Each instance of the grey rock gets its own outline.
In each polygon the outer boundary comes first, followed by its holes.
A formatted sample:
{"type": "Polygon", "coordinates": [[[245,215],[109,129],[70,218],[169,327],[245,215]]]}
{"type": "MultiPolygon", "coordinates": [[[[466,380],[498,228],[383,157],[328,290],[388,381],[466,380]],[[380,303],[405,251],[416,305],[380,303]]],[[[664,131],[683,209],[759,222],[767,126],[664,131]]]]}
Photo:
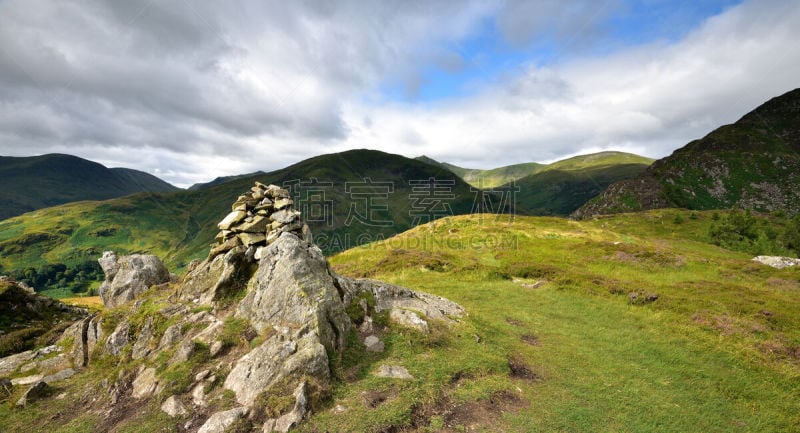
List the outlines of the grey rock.
{"type": "Polygon", "coordinates": [[[87,318],[82,320],[77,321],[64,331],[59,339],[57,344],[65,344],[65,341],[72,340],[72,347],[65,350],[68,350],[74,366],[78,368],[86,366],[88,362],[87,332],[91,318],[87,318]]]}
{"type": "Polygon", "coordinates": [[[391,321],[399,325],[416,330],[423,333],[429,333],[430,331],[428,324],[425,320],[421,319],[418,314],[412,311],[394,308],[390,311],[390,315],[389,317],[391,321]]]}
{"type": "Polygon", "coordinates": [[[95,348],[102,339],[103,335],[102,334],[101,320],[100,316],[95,316],[90,319],[87,327],[86,334],[86,340],[87,362],[90,360],[95,348]]]}
{"type": "Polygon", "coordinates": [[[182,324],[178,323],[168,327],[164,332],[158,346],[159,350],[169,347],[175,344],[180,340],[182,336],[181,332],[182,324]]]}
{"type": "Polygon", "coordinates": [[[413,377],[408,371],[405,367],[393,365],[389,365],[383,364],[379,368],[379,370],[374,374],[379,377],[407,380],[413,379],[413,377]]]}
{"type": "Polygon", "coordinates": [[[132,394],[133,398],[140,399],[150,397],[156,391],[158,383],[156,376],[156,372],[155,368],[146,368],[141,370],[131,385],[133,389],[132,394]]]}
{"type": "Polygon", "coordinates": [[[251,222],[244,223],[237,226],[236,230],[240,232],[255,233],[265,233],[267,226],[269,223],[269,219],[265,217],[259,216],[254,216],[251,222]]]}
{"type": "Polygon", "coordinates": [[[238,419],[243,418],[248,415],[248,410],[243,407],[236,408],[221,412],[214,413],[200,428],[197,433],[224,433],[226,429],[235,423],[238,419]]]}
{"type": "MultiPolygon", "coordinates": [[[[247,216],[246,212],[240,210],[236,210],[231,212],[221,221],[217,225],[220,230],[228,230],[235,224],[242,220],[247,216]]],[[[238,206],[239,202],[237,201],[233,206],[238,206]]]]}
{"type": "Polygon", "coordinates": [[[105,347],[105,351],[110,354],[115,356],[119,356],[122,350],[129,342],[130,326],[128,322],[123,320],[122,322],[118,324],[114,331],[106,340],[105,347]]]}
{"type": "Polygon", "coordinates": [[[202,383],[198,383],[193,389],[191,393],[192,401],[195,406],[206,406],[205,395],[205,385],[202,383]]]}
{"type": "Polygon", "coordinates": [[[789,257],[775,256],[755,256],[752,260],[772,267],[777,269],[781,269],[796,266],[800,266],[800,259],[793,258],[789,257]]]}
{"type": "Polygon", "coordinates": [[[370,333],[374,332],[374,327],[373,320],[371,316],[365,316],[363,321],[359,328],[359,332],[366,334],[370,334],[370,333]]]}
{"type": "Polygon", "coordinates": [[[145,321],[145,323],[138,335],[135,342],[132,347],[131,356],[132,360],[141,359],[149,355],[151,351],[150,345],[153,338],[153,316],[149,316],[145,321]]]}
{"type": "Polygon", "coordinates": [[[288,209],[284,209],[272,213],[270,216],[270,219],[278,223],[283,224],[289,224],[297,219],[297,214],[293,211],[288,209]]]}
{"type": "Polygon", "coordinates": [[[264,233],[239,233],[236,235],[243,245],[248,246],[259,244],[262,244],[266,242],[266,237],[264,233]]]}
{"type": "Polygon", "coordinates": [[[227,252],[234,248],[242,245],[242,241],[237,237],[232,237],[211,248],[208,258],[213,258],[219,255],[227,252]]]}
{"type": "Polygon", "coordinates": [[[47,395],[50,389],[47,383],[39,381],[28,389],[21,397],[16,403],[17,406],[24,407],[29,403],[36,400],[41,398],[47,395]]]}
{"type": "Polygon", "coordinates": [[[118,259],[116,253],[113,251],[105,251],[102,256],[98,261],[105,275],[105,280],[110,282],[114,278],[119,268],[118,259]]]}
{"type": "Polygon", "coordinates": [[[174,364],[177,363],[183,363],[188,361],[194,353],[195,349],[195,345],[194,340],[188,339],[182,342],[170,360],[170,363],[174,364]]]}
{"type": "Polygon", "coordinates": [[[370,335],[365,338],[364,343],[367,351],[374,352],[384,352],[384,344],[376,335],[370,335]]]}
{"type": "Polygon", "coordinates": [[[305,243],[292,233],[284,233],[277,241],[265,249],[255,276],[248,285],[247,294],[239,304],[236,313],[236,317],[248,318],[251,324],[260,334],[275,326],[303,329],[316,334],[323,345],[330,350],[340,350],[351,324],[323,254],[317,246],[305,243]]]}
{"type": "MultiPolygon", "coordinates": [[[[111,274],[106,274],[106,279],[100,287],[99,292],[105,307],[112,308],[134,300],[137,296],[154,285],[170,282],[170,273],[163,264],[156,256],[134,254],[129,256],[116,257],[115,265],[110,267],[111,274]]],[[[106,266],[110,266],[107,262],[106,266]]]]}
{"type": "Polygon", "coordinates": [[[287,432],[301,421],[307,412],[306,384],[303,382],[298,385],[293,394],[295,398],[295,404],[290,412],[274,420],[269,420],[263,425],[263,433],[279,432],[283,433],[287,432]]]}
{"type": "Polygon", "coordinates": [[[192,272],[188,273],[183,284],[179,289],[179,299],[186,301],[196,301],[200,304],[207,305],[225,295],[242,289],[251,276],[252,271],[245,255],[246,249],[243,245],[232,249],[223,255],[207,259],[197,266],[192,272]]]}
{"type": "Polygon", "coordinates": [[[45,374],[51,372],[62,370],[68,368],[72,366],[72,361],[71,356],[66,356],[68,355],[62,353],[56,356],[41,360],[36,362],[38,368],[45,374]]]}
{"type": "Polygon", "coordinates": [[[223,350],[224,346],[222,342],[218,340],[216,340],[210,345],[209,350],[209,355],[213,358],[220,354],[223,350]]]}
{"type": "Polygon", "coordinates": [[[51,383],[65,380],[75,375],[76,371],[71,368],[67,368],[56,373],[42,378],[42,382],[50,384],[51,383]]]}
{"type": "Polygon", "coordinates": [[[40,374],[36,374],[36,375],[20,377],[11,379],[11,383],[15,386],[24,385],[28,385],[36,383],[42,381],[44,375],[40,374]]]}
{"type": "Polygon", "coordinates": [[[182,417],[188,415],[189,413],[185,406],[178,396],[174,395],[168,398],[163,402],[161,406],[161,410],[171,417],[182,417]]]}
{"type": "Polygon", "coordinates": [[[330,379],[330,373],[328,367],[328,359],[326,351],[316,335],[310,333],[296,340],[292,339],[286,339],[281,335],[275,335],[238,360],[225,380],[224,387],[235,392],[237,400],[240,404],[251,405],[260,393],[269,389],[274,385],[283,381],[287,378],[300,379],[304,376],[311,376],[323,383],[328,383],[330,379]]]}
{"type": "Polygon", "coordinates": [[[35,358],[37,352],[29,350],[5,357],[0,359],[0,375],[4,375],[9,374],[14,371],[19,367],[35,358]]]}

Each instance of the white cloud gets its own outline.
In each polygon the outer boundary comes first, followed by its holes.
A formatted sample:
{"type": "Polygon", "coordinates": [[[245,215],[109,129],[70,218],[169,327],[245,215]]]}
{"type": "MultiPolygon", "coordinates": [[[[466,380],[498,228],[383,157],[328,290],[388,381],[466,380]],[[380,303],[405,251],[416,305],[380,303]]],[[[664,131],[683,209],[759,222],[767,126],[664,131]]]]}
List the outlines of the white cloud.
{"type": "Polygon", "coordinates": [[[546,33],[580,46],[597,34],[600,22],[620,3],[508,2],[356,2],[213,2],[85,1],[7,0],[0,3],[0,155],[26,155],[53,152],[71,153],[107,164],[142,169],[182,186],[220,176],[276,168],[322,153],[355,148],[375,148],[411,156],[422,154],[466,166],[489,167],[532,160],[543,161],[593,150],[622,149],[659,157],[725,122],[729,122],[770,97],[797,87],[800,68],[800,7],[791,1],[750,1],[711,19],[680,41],[628,48],[607,57],[571,57],[549,66],[523,65],[498,77],[487,77],[477,93],[431,103],[386,102],[379,89],[388,83],[401,83],[411,95],[421,79],[420,71],[432,65],[446,72],[460,72],[470,61],[458,47],[492,19],[509,42],[521,46],[546,33]]]}

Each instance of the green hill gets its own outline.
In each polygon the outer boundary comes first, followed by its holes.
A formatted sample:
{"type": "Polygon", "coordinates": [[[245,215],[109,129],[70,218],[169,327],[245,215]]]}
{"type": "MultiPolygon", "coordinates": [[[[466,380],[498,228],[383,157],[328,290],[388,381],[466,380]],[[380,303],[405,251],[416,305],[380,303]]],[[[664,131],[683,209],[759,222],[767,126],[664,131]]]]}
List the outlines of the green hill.
{"type": "Polygon", "coordinates": [[[485,189],[497,187],[527,176],[540,170],[545,165],[534,162],[524,163],[484,170],[464,168],[444,162],[439,162],[425,156],[420,156],[415,159],[431,164],[440,166],[452,172],[471,185],[481,189],[485,189]]]}
{"type": "Polygon", "coordinates": [[[85,201],[43,209],[0,222],[0,274],[9,273],[41,290],[68,286],[77,291],[96,286],[97,271],[94,263],[104,250],[115,250],[121,253],[147,252],[159,255],[171,269],[181,269],[192,259],[205,256],[217,232],[216,224],[230,211],[230,198],[248,190],[256,180],[266,184],[294,185],[296,205],[312,228],[317,243],[329,253],[390,236],[433,218],[471,212],[476,195],[467,184],[451,174],[450,179],[442,175],[440,168],[400,156],[370,150],[354,150],[336,154],[319,156],[270,173],[259,174],[196,190],[167,193],[143,193],[105,201],[85,201]],[[427,181],[434,177],[439,181],[435,195],[427,181]],[[423,182],[412,190],[411,181],[423,182]],[[306,183],[298,189],[294,180],[306,183]],[[64,270],[56,264],[67,265],[64,270]],[[315,179],[319,184],[308,184],[315,179]]]}
{"type": "Polygon", "coordinates": [[[167,192],[179,189],[147,173],[135,170],[122,168],[107,168],[100,164],[70,155],[56,154],[49,154],[40,156],[26,157],[0,157],[0,177],[2,181],[0,192],[0,220],[38,209],[81,200],[100,200],[123,196],[140,192],[167,192]]]}
{"type": "Polygon", "coordinates": [[[543,167],[536,173],[517,180],[514,185],[520,189],[516,197],[516,205],[532,215],[568,215],[616,181],[633,177],[641,173],[652,163],[652,159],[622,152],[601,152],[594,154],[577,156],[556,162],[543,167]]]}
{"type": "Polygon", "coordinates": [[[691,209],[719,209],[735,207],[760,211],[782,211],[792,215],[800,212],[800,109],[800,89],[796,89],[763,104],[733,124],[723,126],[675,151],[672,155],[657,161],[646,171],[636,178],[612,184],[599,196],[575,212],[574,217],[581,218],[601,214],[669,207],[679,207],[691,209]]]}

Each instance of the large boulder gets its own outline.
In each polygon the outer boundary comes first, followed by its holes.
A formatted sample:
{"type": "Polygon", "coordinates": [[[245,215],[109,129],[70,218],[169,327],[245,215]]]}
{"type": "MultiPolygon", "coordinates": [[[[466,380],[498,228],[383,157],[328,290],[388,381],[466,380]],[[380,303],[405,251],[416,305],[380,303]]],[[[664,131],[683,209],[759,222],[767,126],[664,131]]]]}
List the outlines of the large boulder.
{"type": "Polygon", "coordinates": [[[154,285],[170,282],[170,276],[169,272],[162,262],[155,255],[144,255],[136,254],[118,257],[114,252],[105,252],[102,258],[98,260],[106,275],[106,279],[100,287],[99,292],[105,307],[110,308],[118,306],[134,300],[140,294],[154,285]]]}
{"type": "Polygon", "coordinates": [[[237,307],[236,316],[249,319],[251,325],[260,333],[276,328],[296,329],[301,333],[314,333],[325,347],[330,350],[338,350],[342,348],[346,334],[351,325],[345,310],[341,293],[337,289],[335,277],[331,272],[321,250],[315,245],[305,242],[292,233],[285,232],[262,252],[258,270],[248,285],[247,294],[237,307]]]}

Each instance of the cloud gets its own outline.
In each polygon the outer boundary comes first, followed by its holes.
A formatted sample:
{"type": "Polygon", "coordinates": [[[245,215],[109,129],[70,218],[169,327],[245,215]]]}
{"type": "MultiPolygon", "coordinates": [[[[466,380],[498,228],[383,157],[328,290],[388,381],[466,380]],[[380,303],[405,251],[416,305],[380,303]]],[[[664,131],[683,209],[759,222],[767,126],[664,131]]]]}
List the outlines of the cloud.
{"type": "Polygon", "coordinates": [[[588,57],[591,50],[578,49],[550,64],[522,63],[519,67],[475,79],[470,94],[429,102],[397,102],[380,92],[387,83],[399,83],[411,93],[426,83],[425,70],[435,67],[447,74],[463,74],[478,53],[466,52],[462,43],[494,27],[511,49],[523,50],[543,38],[568,51],[571,46],[586,47],[605,27],[604,21],[622,6],[620,1],[566,3],[562,2],[292,1],[184,2],[7,0],[0,2],[0,155],[24,155],[59,152],[76,154],[109,165],[143,169],[182,186],[224,175],[275,169],[321,153],[367,147],[413,156],[424,153],[442,160],[483,168],[529,160],[548,160],[588,150],[620,148],[660,157],[716,126],[733,120],[767,98],[796,87],[800,56],[794,45],[800,37],[800,16],[792,1],[747,2],[711,19],[678,41],[626,47],[608,55],[588,57]]]}

